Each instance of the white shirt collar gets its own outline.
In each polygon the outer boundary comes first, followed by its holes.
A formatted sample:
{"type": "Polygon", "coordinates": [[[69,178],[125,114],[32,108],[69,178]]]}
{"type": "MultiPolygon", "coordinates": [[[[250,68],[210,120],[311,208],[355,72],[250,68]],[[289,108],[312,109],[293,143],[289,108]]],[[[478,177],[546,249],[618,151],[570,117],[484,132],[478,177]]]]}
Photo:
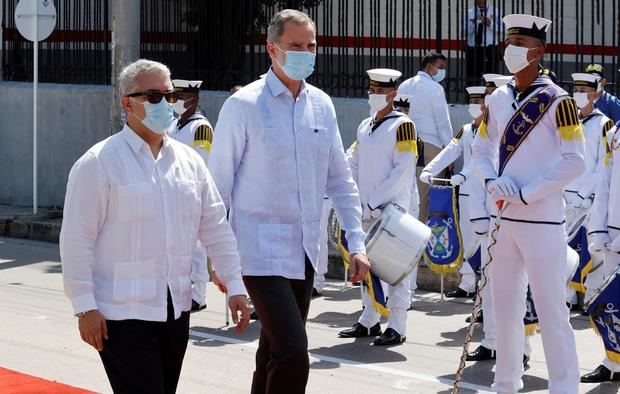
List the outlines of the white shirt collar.
{"type": "MultiPolygon", "coordinates": [[[[148,144],[144,140],[126,123],[121,131],[123,137],[130,147],[134,153],[138,153],[142,149],[145,147],[149,148],[148,144]]],[[[168,137],[165,133],[164,136],[161,152],[163,152],[169,145],[168,137]]]]}
{"type": "MultiPolygon", "coordinates": [[[[273,96],[276,97],[284,93],[289,92],[289,90],[274,72],[271,66],[265,77],[266,83],[270,90],[273,96]]],[[[304,80],[301,81],[300,91],[299,96],[305,91],[306,85],[304,80]]]]}
{"type": "Polygon", "coordinates": [[[429,79],[433,80],[432,76],[426,72],[421,70],[418,72],[418,76],[419,75],[423,77],[429,78],[429,79]]]}

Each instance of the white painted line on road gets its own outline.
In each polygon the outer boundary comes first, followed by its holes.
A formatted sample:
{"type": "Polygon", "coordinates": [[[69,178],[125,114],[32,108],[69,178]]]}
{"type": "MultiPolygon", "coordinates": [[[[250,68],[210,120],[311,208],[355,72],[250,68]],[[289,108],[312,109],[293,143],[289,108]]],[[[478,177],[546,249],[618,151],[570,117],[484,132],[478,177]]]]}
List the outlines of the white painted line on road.
{"type": "MultiPolygon", "coordinates": [[[[433,383],[438,383],[452,387],[453,381],[449,379],[440,378],[420,373],[379,366],[374,364],[368,364],[351,360],[322,355],[314,353],[308,353],[312,361],[322,361],[329,362],[341,365],[364,369],[407,378],[433,383]]],[[[209,339],[231,344],[241,345],[252,348],[257,348],[259,344],[255,341],[251,342],[243,340],[192,330],[190,330],[190,335],[204,339],[209,339]]],[[[475,391],[481,393],[492,393],[491,388],[484,386],[463,382],[461,382],[461,388],[475,391]]]]}

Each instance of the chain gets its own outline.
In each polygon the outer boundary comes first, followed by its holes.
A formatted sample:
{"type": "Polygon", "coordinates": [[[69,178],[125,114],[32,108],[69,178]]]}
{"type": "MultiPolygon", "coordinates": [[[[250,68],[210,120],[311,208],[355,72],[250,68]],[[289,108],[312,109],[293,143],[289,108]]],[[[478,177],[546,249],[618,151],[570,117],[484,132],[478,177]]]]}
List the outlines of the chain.
{"type": "Polygon", "coordinates": [[[494,227],[490,235],[491,241],[487,247],[488,260],[486,265],[484,265],[481,271],[481,282],[476,292],[476,299],[472,310],[471,319],[467,330],[460,361],[459,367],[456,373],[453,385],[453,394],[460,394],[460,385],[463,379],[464,374],[464,370],[466,366],[466,359],[469,349],[469,345],[472,340],[476,318],[481,307],[482,301],[482,292],[488,282],[488,268],[493,260],[491,250],[497,242],[497,234],[500,228],[501,217],[503,209],[500,209],[495,220],[494,227]]]}

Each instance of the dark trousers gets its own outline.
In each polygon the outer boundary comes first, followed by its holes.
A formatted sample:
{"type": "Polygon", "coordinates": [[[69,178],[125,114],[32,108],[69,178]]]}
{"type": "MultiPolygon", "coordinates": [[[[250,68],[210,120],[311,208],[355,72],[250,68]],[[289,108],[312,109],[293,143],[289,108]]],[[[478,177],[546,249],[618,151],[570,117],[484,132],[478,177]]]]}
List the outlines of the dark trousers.
{"type": "Polygon", "coordinates": [[[500,73],[499,66],[499,59],[500,53],[497,45],[490,45],[488,46],[473,46],[475,47],[467,46],[466,49],[466,62],[467,76],[470,83],[479,83],[484,73],[500,73]]]}
{"type": "Polygon", "coordinates": [[[108,335],[109,339],[103,341],[104,350],[99,353],[114,393],[159,393],[175,393],[189,336],[189,312],[183,312],[178,320],[174,320],[174,312],[170,294],[168,293],[167,322],[157,322],[138,320],[107,321],[108,335]]]}
{"type": "Polygon", "coordinates": [[[306,257],[305,280],[293,280],[278,276],[244,276],[244,281],[261,323],[261,331],[258,349],[256,355],[256,369],[253,376],[251,394],[300,394],[305,392],[309,372],[308,343],[305,326],[311,298],[314,276],[314,270],[306,257]]]}

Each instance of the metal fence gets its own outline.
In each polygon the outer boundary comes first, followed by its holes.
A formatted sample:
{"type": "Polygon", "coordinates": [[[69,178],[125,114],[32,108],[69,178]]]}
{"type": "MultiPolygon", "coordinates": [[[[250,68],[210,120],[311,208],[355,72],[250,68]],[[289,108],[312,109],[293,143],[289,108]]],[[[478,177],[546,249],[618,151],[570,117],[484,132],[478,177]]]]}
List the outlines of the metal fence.
{"type": "MultiPolygon", "coordinates": [[[[499,45],[486,54],[470,43],[477,25],[466,23],[475,0],[141,0],[141,56],[168,63],[175,77],[205,80],[205,89],[228,90],[232,85],[249,83],[268,69],[269,60],[264,47],[267,23],[273,14],[284,7],[304,10],[316,21],[319,46],[316,71],[309,81],[335,96],[364,97],[367,88],[366,69],[377,67],[397,68],[407,77],[416,75],[423,55],[430,50],[440,50],[449,58],[448,75],[445,84],[449,102],[464,101],[464,86],[478,84],[481,71],[505,73],[500,53],[505,31],[499,17],[513,13],[530,13],[552,19],[552,25],[545,65],[555,71],[564,83],[570,81],[570,73],[583,70],[588,63],[599,63],[605,66],[611,90],[617,93],[620,17],[618,0],[488,0],[488,5],[496,9],[495,30],[486,43],[499,45]],[[472,71],[472,58],[489,57],[490,69],[472,71]]],[[[57,29],[50,38],[41,44],[40,77],[43,82],[110,83],[110,0],[55,0],[58,13],[57,29]]],[[[31,44],[22,39],[14,28],[13,15],[16,0],[3,0],[2,72],[4,80],[30,80],[32,73],[31,44]]]]}

